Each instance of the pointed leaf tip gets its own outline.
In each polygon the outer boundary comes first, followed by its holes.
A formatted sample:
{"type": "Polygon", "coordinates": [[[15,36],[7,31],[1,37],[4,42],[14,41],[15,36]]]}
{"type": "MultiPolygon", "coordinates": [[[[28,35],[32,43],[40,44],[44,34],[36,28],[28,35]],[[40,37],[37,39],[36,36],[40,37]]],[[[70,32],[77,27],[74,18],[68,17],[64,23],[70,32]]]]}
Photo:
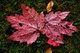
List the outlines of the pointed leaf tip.
{"type": "Polygon", "coordinates": [[[52,53],[52,49],[50,48],[48,48],[45,53],[52,53]]]}

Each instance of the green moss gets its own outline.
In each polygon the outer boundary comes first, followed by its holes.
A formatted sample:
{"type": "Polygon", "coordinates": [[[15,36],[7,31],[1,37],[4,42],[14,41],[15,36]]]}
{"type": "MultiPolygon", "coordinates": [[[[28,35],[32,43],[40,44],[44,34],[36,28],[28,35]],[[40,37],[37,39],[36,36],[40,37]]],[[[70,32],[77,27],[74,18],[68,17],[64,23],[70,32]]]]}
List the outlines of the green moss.
{"type": "MultiPolygon", "coordinates": [[[[6,20],[6,16],[9,15],[22,14],[21,12],[20,3],[24,3],[24,4],[29,6],[30,7],[34,7],[39,14],[41,11],[46,12],[46,6],[49,1],[45,0],[0,0],[0,53],[45,53],[45,52],[50,46],[46,43],[47,39],[44,35],[40,35],[42,36],[34,43],[30,46],[28,46],[27,48],[26,43],[19,44],[19,42],[15,42],[13,41],[7,40],[7,37],[11,35],[15,30],[16,29],[11,28],[11,27],[10,23],[6,20]]],[[[80,7],[79,7],[80,5],[79,0],[65,0],[67,1],[63,0],[53,0],[54,2],[55,3],[52,11],[59,11],[57,10],[62,11],[70,11],[70,13],[66,19],[64,20],[68,20],[73,22],[75,26],[76,25],[80,30],[80,7]]],[[[59,47],[52,47],[53,51],[53,53],[79,53],[80,51],[80,34],[79,32],[77,33],[73,33],[73,36],[71,37],[65,36],[64,41],[65,43],[59,47]]]]}

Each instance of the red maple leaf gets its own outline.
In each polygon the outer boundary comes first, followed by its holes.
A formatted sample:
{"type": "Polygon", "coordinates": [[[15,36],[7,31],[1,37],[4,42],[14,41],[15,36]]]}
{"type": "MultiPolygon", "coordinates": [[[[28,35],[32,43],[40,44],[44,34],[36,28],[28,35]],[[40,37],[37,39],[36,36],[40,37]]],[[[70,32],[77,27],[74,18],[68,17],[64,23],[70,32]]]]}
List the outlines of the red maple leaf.
{"type": "Polygon", "coordinates": [[[63,44],[63,35],[65,34],[69,36],[73,36],[72,35],[73,32],[77,32],[79,30],[74,26],[73,26],[71,22],[66,21],[62,20],[67,17],[66,16],[70,13],[68,12],[62,12],[58,11],[58,12],[53,13],[55,12],[51,12],[45,16],[46,22],[46,23],[43,29],[42,28],[42,32],[44,35],[45,33],[48,38],[49,39],[47,43],[51,45],[55,46],[59,46],[59,44],[63,44]],[[52,42],[52,40],[53,40],[53,41],[52,42]],[[50,41],[50,42],[49,43],[49,41],[50,41]],[[56,44],[57,45],[55,45],[55,44],[56,44]]]}
{"type": "Polygon", "coordinates": [[[25,4],[21,4],[21,8],[22,8],[23,15],[17,15],[17,14],[14,16],[7,16],[7,20],[13,25],[11,26],[17,30],[17,31],[13,33],[10,37],[8,37],[9,40],[18,41],[20,41],[20,43],[25,42],[27,42],[27,45],[29,45],[36,41],[36,40],[40,35],[39,30],[41,30],[44,26],[44,15],[42,11],[40,14],[40,15],[33,9],[35,8],[28,8],[30,7],[23,5],[25,4]]]}
{"type": "Polygon", "coordinates": [[[60,12],[60,11],[53,13],[55,12],[51,12],[44,17],[44,15],[42,11],[39,15],[34,9],[35,8],[28,8],[30,7],[23,5],[25,4],[21,4],[22,11],[23,15],[14,14],[16,15],[14,16],[7,16],[7,20],[11,23],[12,27],[16,29],[17,31],[13,33],[10,37],[8,37],[9,40],[18,41],[20,41],[20,43],[25,42],[27,42],[27,45],[29,45],[36,41],[37,39],[40,35],[40,33],[41,33],[45,34],[48,38],[48,39],[47,43],[51,45],[56,47],[59,46],[59,45],[64,43],[63,40],[63,38],[64,34],[69,36],[73,36],[72,35],[73,32],[77,32],[78,30],[73,24],[72,26],[72,22],[69,22],[64,20],[69,13],[70,12],[60,12]]]}

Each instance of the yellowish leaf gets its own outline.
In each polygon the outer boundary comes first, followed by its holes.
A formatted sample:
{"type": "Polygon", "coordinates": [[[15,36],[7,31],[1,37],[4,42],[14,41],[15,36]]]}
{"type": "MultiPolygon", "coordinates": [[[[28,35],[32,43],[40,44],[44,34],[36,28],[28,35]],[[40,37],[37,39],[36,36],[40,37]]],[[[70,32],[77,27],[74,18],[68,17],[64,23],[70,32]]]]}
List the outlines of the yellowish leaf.
{"type": "Polygon", "coordinates": [[[50,48],[48,48],[48,51],[47,49],[45,53],[52,53],[52,49],[50,48]]]}
{"type": "Polygon", "coordinates": [[[46,8],[48,13],[49,12],[51,11],[54,4],[55,3],[51,0],[48,4],[46,8]]]}

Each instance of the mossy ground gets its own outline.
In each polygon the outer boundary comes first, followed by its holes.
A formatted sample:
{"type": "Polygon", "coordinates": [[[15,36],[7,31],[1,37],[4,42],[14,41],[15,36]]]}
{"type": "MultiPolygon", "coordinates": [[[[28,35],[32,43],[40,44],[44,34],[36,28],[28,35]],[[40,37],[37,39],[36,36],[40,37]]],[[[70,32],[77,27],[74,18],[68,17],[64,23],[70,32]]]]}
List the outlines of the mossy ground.
{"type": "MultiPolygon", "coordinates": [[[[8,37],[16,30],[12,28],[11,27],[10,23],[6,20],[6,16],[8,15],[21,14],[22,14],[21,12],[20,3],[24,3],[24,4],[29,6],[30,7],[34,7],[39,14],[42,10],[45,14],[47,13],[46,10],[47,2],[48,4],[49,0],[0,0],[0,53],[45,53],[46,50],[50,47],[51,47],[51,46],[46,43],[47,39],[44,35],[41,35],[36,42],[31,45],[27,47],[26,44],[26,43],[19,44],[19,42],[18,42],[7,40],[7,36],[8,37]]],[[[57,10],[64,11],[70,11],[70,13],[66,19],[64,19],[72,22],[73,22],[75,26],[77,26],[78,29],[80,29],[80,0],[53,0],[54,2],[55,3],[52,11],[59,11],[57,10]]],[[[80,32],[76,33],[73,33],[73,36],[71,37],[65,36],[64,39],[64,44],[59,46],[60,47],[52,47],[53,52],[54,53],[80,53],[80,32]]]]}

